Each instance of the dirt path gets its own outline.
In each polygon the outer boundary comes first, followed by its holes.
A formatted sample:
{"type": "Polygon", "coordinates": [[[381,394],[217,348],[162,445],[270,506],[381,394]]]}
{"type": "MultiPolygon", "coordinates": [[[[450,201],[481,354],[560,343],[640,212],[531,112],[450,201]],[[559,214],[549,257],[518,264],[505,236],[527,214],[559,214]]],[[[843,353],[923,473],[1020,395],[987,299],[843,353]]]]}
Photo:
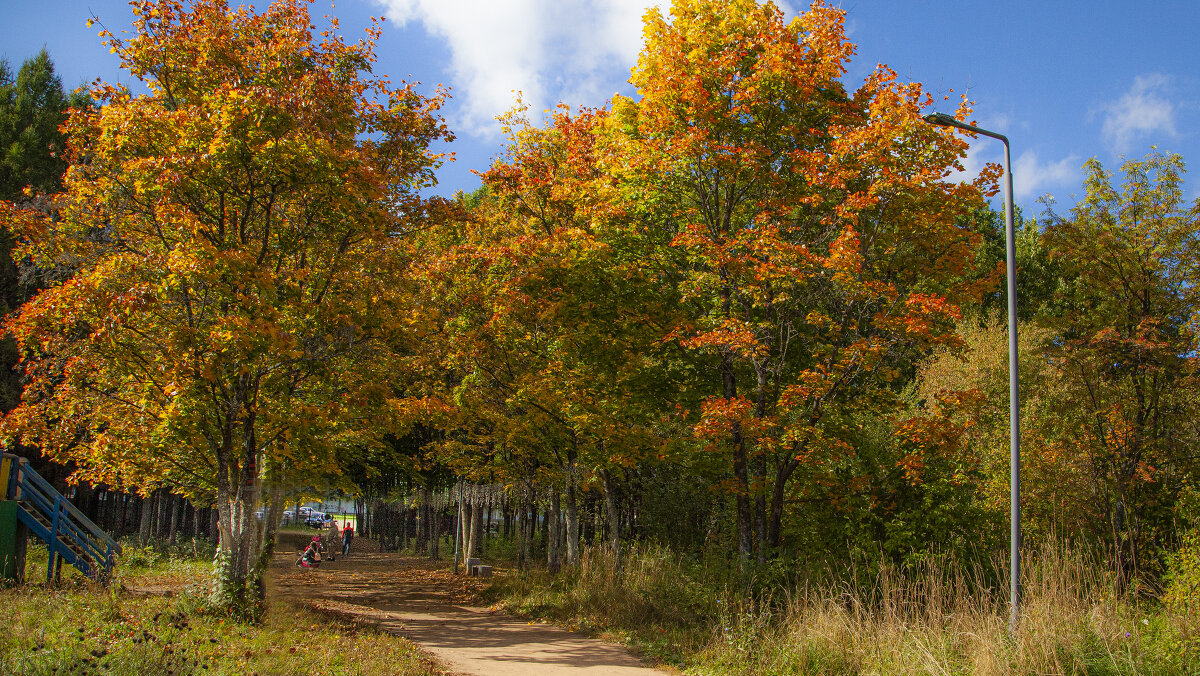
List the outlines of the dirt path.
{"type": "Polygon", "coordinates": [[[483,676],[648,676],[664,672],[646,667],[622,647],[581,636],[556,627],[532,623],[470,604],[480,582],[434,568],[429,561],[392,554],[362,553],[324,563],[318,570],[297,570],[294,566],[295,554],[278,555],[273,576],[274,592],[310,604],[321,611],[368,623],[413,640],[456,673],[483,676]]]}

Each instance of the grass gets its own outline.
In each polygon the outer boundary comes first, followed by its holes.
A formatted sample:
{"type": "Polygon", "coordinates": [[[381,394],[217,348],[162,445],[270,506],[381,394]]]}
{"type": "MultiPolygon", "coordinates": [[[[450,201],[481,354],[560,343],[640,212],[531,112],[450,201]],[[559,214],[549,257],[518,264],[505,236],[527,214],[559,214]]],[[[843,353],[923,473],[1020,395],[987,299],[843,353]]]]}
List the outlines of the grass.
{"type": "Polygon", "coordinates": [[[1008,635],[1007,591],[988,582],[1000,578],[994,568],[935,560],[903,570],[885,567],[869,574],[846,569],[813,571],[772,592],[744,594],[720,572],[686,561],[661,548],[641,548],[631,553],[619,569],[605,550],[589,549],[579,569],[554,577],[538,571],[500,579],[491,594],[511,611],[619,637],[647,656],[670,663],[690,674],[798,675],[803,674],[1200,674],[1200,615],[1123,595],[1115,578],[1095,558],[1060,547],[1048,547],[1030,557],[1023,569],[1025,590],[1023,612],[1017,633],[1008,635]]]}
{"type": "Polygon", "coordinates": [[[606,548],[584,548],[581,566],[552,575],[541,569],[502,576],[485,594],[487,600],[501,604],[509,611],[522,616],[551,620],[575,630],[580,630],[623,642],[653,661],[684,665],[708,645],[714,625],[729,597],[718,582],[718,574],[701,566],[687,563],[664,548],[643,546],[626,555],[620,568],[606,548]]]}
{"type": "MultiPolygon", "coordinates": [[[[423,676],[441,673],[405,639],[316,613],[280,599],[270,599],[265,621],[256,627],[232,622],[206,609],[198,590],[186,590],[173,596],[137,594],[130,589],[159,586],[179,586],[180,582],[206,579],[211,565],[204,559],[142,555],[142,564],[123,566],[117,583],[105,589],[64,571],[64,582],[51,589],[37,583],[0,589],[0,602],[7,610],[6,631],[0,634],[0,674],[232,674],[387,674],[423,676]]],[[[31,547],[30,580],[44,580],[44,550],[40,569],[35,568],[37,552],[31,547]]]]}

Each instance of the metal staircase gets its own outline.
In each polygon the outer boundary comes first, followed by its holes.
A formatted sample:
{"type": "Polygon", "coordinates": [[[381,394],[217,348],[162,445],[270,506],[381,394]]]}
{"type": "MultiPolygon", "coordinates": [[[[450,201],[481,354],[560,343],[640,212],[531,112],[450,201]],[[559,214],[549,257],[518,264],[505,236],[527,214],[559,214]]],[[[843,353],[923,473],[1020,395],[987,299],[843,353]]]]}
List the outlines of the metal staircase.
{"type": "Polygon", "coordinates": [[[30,467],[26,458],[3,453],[0,457],[0,488],[4,489],[4,498],[18,502],[17,517],[19,522],[29,529],[30,533],[46,542],[48,551],[47,584],[59,574],[63,562],[75,567],[86,576],[94,580],[106,583],[110,577],[120,545],[99,527],[90,520],[30,467]]]}

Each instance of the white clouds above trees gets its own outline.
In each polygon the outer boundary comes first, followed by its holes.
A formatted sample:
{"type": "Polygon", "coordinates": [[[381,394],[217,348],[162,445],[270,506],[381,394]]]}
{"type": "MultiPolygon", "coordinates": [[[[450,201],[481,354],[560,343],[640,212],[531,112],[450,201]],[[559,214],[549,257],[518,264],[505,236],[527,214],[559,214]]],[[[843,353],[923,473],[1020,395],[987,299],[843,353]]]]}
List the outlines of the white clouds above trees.
{"type": "Polygon", "coordinates": [[[657,5],[667,11],[667,0],[414,0],[376,0],[386,8],[387,18],[402,24],[419,23],[427,33],[445,40],[450,53],[449,71],[461,109],[461,119],[454,120],[456,127],[477,136],[492,137],[499,131],[493,117],[513,107],[517,91],[535,114],[562,101],[572,105],[601,105],[624,83],[641,47],[642,16],[649,7],[657,5]]]}
{"type": "Polygon", "coordinates": [[[1172,80],[1168,76],[1158,73],[1151,73],[1136,77],[1131,88],[1117,100],[1102,106],[1103,117],[1102,136],[1112,152],[1120,154],[1134,150],[1136,143],[1150,137],[1149,142],[1154,143],[1154,135],[1174,138],[1178,136],[1176,128],[1176,106],[1166,97],[1172,80]]]}
{"type": "Polygon", "coordinates": [[[1080,181],[1083,160],[1075,155],[1071,155],[1056,161],[1052,160],[1046,161],[1040,159],[1034,150],[1025,150],[1013,161],[1014,192],[1017,200],[1022,200],[1041,197],[1056,186],[1065,186],[1073,190],[1077,188],[1080,181]]]}

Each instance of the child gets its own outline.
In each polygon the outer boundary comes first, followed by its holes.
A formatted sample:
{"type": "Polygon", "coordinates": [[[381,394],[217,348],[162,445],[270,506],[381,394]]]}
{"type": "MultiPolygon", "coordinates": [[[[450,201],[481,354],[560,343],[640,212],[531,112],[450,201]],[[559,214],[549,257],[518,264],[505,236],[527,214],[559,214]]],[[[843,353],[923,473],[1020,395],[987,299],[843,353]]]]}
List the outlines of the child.
{"type": "Polygon", "coordinates": [[[314,536],[300,557],[297,561],[297,565],[301,567],[319,567],[321,560],[321,546],[319,536],[314,536]]]}

